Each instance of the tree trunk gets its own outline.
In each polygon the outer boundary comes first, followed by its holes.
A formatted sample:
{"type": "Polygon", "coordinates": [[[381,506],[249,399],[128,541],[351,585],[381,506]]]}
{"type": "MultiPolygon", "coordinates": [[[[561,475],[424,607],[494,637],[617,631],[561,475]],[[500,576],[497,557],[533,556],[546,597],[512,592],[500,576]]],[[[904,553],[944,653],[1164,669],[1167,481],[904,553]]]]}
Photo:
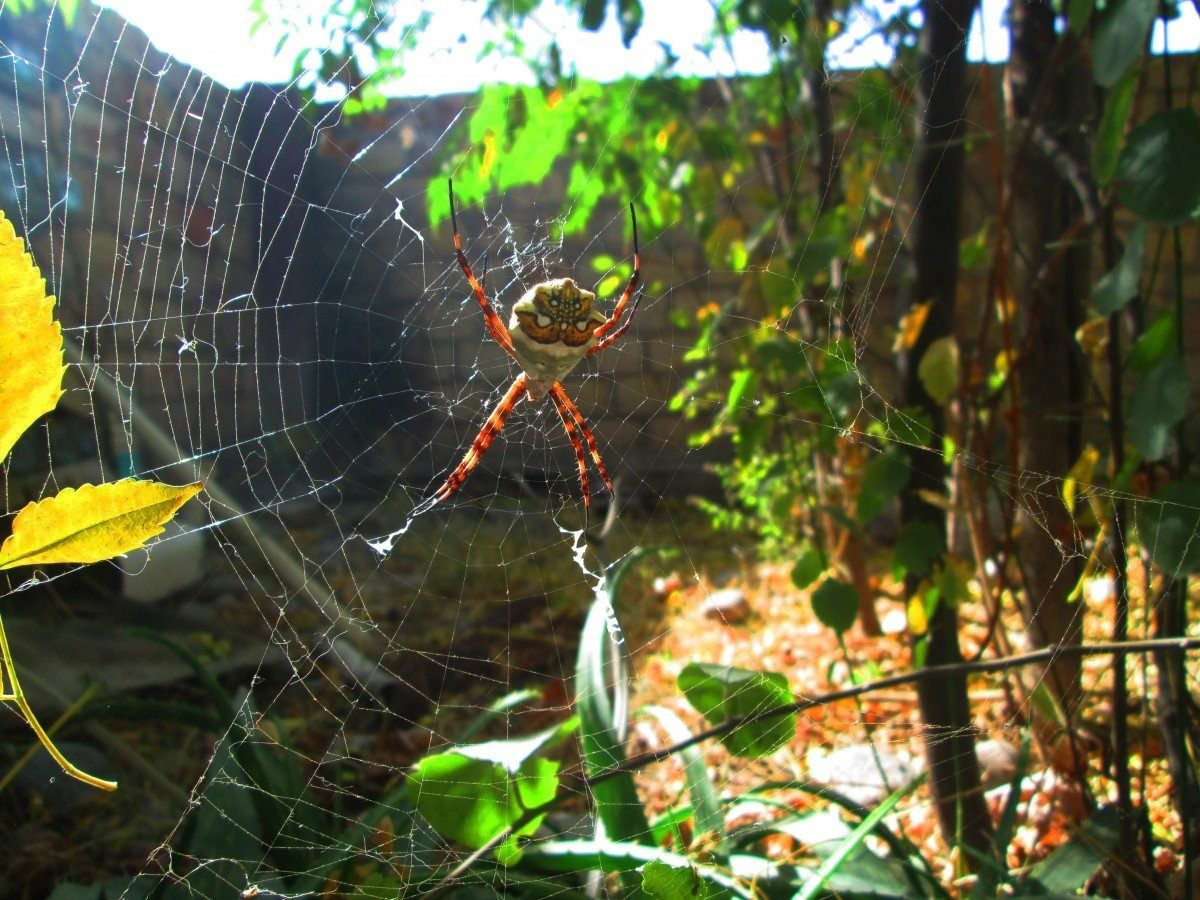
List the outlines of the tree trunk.
{"type": "MultiPolygon", "coordinates": [[[[961,142],[964,130],[966,36],[977,0],[922,1],[923,20],[920,54],[920,117],[916,165],[915,268],[915,301],[932,303],[917,343],[900,360],[905,402],[921,408],[932,421],[935,435],[944,433],[944,411],[924,390],[917,373],[918,363],[934,340],[952,335],[957,284],[964,154],[961,142]]],[[[968,847],[980,854],[990,855],[992,826],[983,797],[965,676],[920,682],[917,692],[923,721],[927,762],[941,829],[948,845],[968,847]]],[[[945,496],[946,469],[939,446],[910,452],[911,478],[900,498],[904,522],[927,521],[945,532],[945,510],[925,501],[918,492],[926,490],[945,496]]],[[[957,608],[951,603],[941,602],[930,618],[925,636],[927,665],[959,662],[962,658],[959,646],[957,608]]],[[[918,586],[911,577],[905,587],[911,596],[918,586]]],[[[974,867],[978,857],[966,853],[966,863],[974,867]]]]}
{"type": "MultiPolygon", "coordinates": [[[[1047,0],[1015,0],[1010,8],[1012,51],[1006,74],[1007,120],[1016,151],[1012,157],[1010,221],[1000,223],[1011,230],[1012,242],[1011,264],[1014,306],[1025,319],[1024,339],[1018,350],[1018,467],[1030,489],[1017,496],[1018,556],[1025,586],[1024,613],[1032,642],[1038,646],[1079,642],[1084,604],[1067,601],[1083,570],[1074,520],[1063,503],[1059,484],[1082,451],[1079,414],[1083,401],[1083,365],[1073,339],[1089,289],[1091,227],[1084,226],[1084,206],[1070,181],[1070,170],[1086,158],[1081,129],[1091,88],[1087,67],[1078,57],[1078,44],[1068,33],[1059,38],[1054,27],[1055,12],[1047,0]]],[[[1047,683],[1069,716],[1078,704],[1080,693],[1080,657],[1069,654],[1047,668],[1047,683]]]]}

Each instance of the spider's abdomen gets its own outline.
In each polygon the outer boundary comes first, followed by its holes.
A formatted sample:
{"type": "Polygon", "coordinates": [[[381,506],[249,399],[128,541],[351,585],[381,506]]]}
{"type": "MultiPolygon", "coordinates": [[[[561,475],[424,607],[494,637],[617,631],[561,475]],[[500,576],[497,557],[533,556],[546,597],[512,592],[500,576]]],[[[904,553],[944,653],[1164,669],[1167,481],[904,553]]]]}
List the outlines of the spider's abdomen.
{"type": "Polygon", "coordinates": [[[570,277],[541,283],[533,287],[514,305],[510,330],[519,330],[534,342],[547,345],[562,344],[573,348],[585,346],[592,341],[595,328],[605,320],[604,316],[593,312],[594,294],[577,286],[570,277]]]}
{"type": "MultiPolygon", "coordinates": [[[[566,376],[597,341],[594,331],[606,318],[592,307],[595,294],[577,286],[570,277],[536,284],[513,307],[509,327],[518,360],[532,381],[552,383],[566,376]]],[[[530,399],[536,399],[534,390],[530,390],[530,399]]]]}

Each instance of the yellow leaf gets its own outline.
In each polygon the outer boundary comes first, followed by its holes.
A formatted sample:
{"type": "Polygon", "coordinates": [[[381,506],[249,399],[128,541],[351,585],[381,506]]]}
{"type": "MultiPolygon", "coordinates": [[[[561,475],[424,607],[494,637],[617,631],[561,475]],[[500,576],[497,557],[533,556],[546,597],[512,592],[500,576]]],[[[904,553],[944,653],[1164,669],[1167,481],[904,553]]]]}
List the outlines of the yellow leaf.
{"type": "Polygon", "coordinates": [[[915,344],[920,334],[932,305],[932,301],[913,304],[900,320],[900,325],[893,344],[893,353],[899,353],[911,349],[915,344]]]}
{"type": "Polygon", "coordinates": [[[927,631],[928,623],[924,599],[919,596],[912,596],[907,603],[907,614],[909,629],[914,636],[921,636],[927,631]]]}
{"type": "Polygon", "coordinates": [[[0,549],[0,570],[19,565],[67,563],[92,563],[111,558],[142,546],[149,539],[161,533],[165,524],[184,503],[203,488],[199,483],[179,487],[147,481],[125,479],[114,483],[63,489],[58,495],[25,506],[13,520],[13,531],[0,549]]]}
{"type": "Polygon", "coordinates": [[[1099,364],[1105,361],[1108,341],[1108,317],[1096,317],[1085,322],[1077,328],[1075,338],[1084,352],[1094,363],[1099,364]]]}
{"type": "Polygon", "coordinates": [[[498,155],[496,138],[493,130],[488,130],[483,139],[483,157],[480,168],[480,176],[486,179],[489,175],[496,161],[498,155]]]}
{"type": "Polygon", "coordinates": [[[62,393],[63,362],[61,328],[53,316],[54,298],[45,294],[45,282],[10,222],[0,210],[0,322],[4,323],[0,329],[0,461],[6,458],[19,436],[40,417],[53,409],[62,393]]]}
{"type": "Polygon", "coordinates": [[[1063,481],[1062,492],[1064,503],[1069,513],[1074,516],[1079,485],[1092,486],[1096,467],[1100,457],[1100,451],[1089,444],[1085,448],[1078,459],[1072,466],[1063,481]]]}

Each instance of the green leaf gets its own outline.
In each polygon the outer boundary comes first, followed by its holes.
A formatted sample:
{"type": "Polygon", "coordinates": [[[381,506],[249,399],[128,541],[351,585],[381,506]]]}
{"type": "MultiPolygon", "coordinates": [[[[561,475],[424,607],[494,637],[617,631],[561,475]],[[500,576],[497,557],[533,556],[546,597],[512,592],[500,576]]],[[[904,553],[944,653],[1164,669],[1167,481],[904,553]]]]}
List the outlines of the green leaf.
{"type": "MultiPolygon", "coordinates": [[[[724,823],[724,815],[716,788],[710,776],[704,758],[696,746],[689,746],[680,751],[679,755],[683,763],[685,780],[691,802],[694,835],[713,835],[716,839],[715,855],[724,859],[729,854],[728,838],[724,823]]],[[[673,743],[683,743],[691,737],[689,729],[675,713],[666,707],[651,705],[643,710],[644,714],[654,717],[673,743]]]]}
{"type": "Polygon", "coordinates": [[[1134,212],[1150,223],[1167,226],[1183,224],[1196,215],[1200,204],[1200,117],[1191,108],[1181,107],[1158,113],[1131,132],[1118,165],[1118,175],[1121,183],[1120,199],[1134,212]]]}
{"type": "Polygon", "coordinates": [[[851,584],[829,577],[813,593],[811,599],[814,612],[821,622],[841,635],[852,627],[857,617],[859,600],[858,593],[851,584]]]}
{"type": "Polygon", "coordinates": [[[1048,894],[1062,896],[1076,894],[1106,860],[1117,844],[1119,813],[1114,804],[1100,809],[1074,832],[1067,842],[1056,849],[1045,859],[1035,865],[1030,873],[1030,879],[1048,894]]]}
{"type": "Polygon", "coordinates": [[[928,395],[939,405],[944,405],[956,391],[959,379],[959,354],[957,342],[953,336],[945,336],[932,342],[918,364],[918,376],[928,395]]]}
{"type": "Polygon", "coordinates": [[[1076,35],[1083,35],[1091,19],[1094,8],[1094,0],[1068,0],[1067,12],[1069,30],[1076,35]]]}
{"type": "Polygon", "coordinates": [[[1133,228],[1120,260],[1115,267],[1101,278],[1092,289],[1092,303],[1101,315],[1109,315],[1122,309],[1138,292],[1143,259],[1146,225],[1140,222],[1133,228]]]}
{"type": "Polygon", "coordinates": [[[1145,52],[1149,30],[1158,9],[1158,0],[1116,0],[1106,10],[1097,26],[1092,48],[1093,77],[1097,84],[1106,88],[1112,87],[1135,61],[1145,52]]]}
{"type": "Polygon", "coordinates": [[[1175,317],[1172,313],[1164,312],[1157,317],[1138,338],[1129,352],[1128,361],[1129,366],[1135,373],[1143,375],[1175,353],[1177,348],[1177,333],[1175,317]]]}
{"type": "Polygon", "coordinates": [[[1170,429],[1182,421],[1186,413],[1186,405],[1191,386],[1184,363],[1176,356],[1157,365],[1145,375],[1129,400],[1128,425],[1130,440],[1146,461],[1159,460],[1166,452],[1170,429]]]}
{"type": "Polygon", "coordinates": [[[901,579],[908,575],[921,579],[930,572],[933,562],[940,557],[945,548],[944,531],[927,521],[911,520],[904,525],[899,538],[893,550],[892,571],[896,578],[901,579]]]}
{"type": "Polygon", "coordinates": [[[1192,480],[1167,484],[1155,494],[1153,500],[1144,502],[1138,510],[1137,521],[1140,543],[1150,554],[1153,561],[1171,578],[1178,578],[1200,569],[1200,484],[1192,480]]]}
{"type": "Polygon", "coordinates": [[[618,0],[618,19],[620,23],[622,42],[627,49],[640,29],[644,18],[643,4],[638,0],[618,0]]]}
{"type": "Polygon", "coordinates": [[[794,585],[799,589],[803,590],[809,587],[824,571],[826,567],[824,558],[820,551],[809,542],[805,542],[801,547],[799,555],[791,571],[791,578],[794,585]]]}
{"type": "MultiPolygon", "coordinates": [[[[625,679],[610,685],[614,664],[613,654],[624,652],[614,642],[609,629],[610,616],[616,622],[615,606],[623,579],[636,563],[648,555],[648,549],[638,549],[625,557],[596,595],[590,607],[581,633],[574,678],[575,707],[580,719],[580,742],[586,773],[593,776],[624,761],[624,722],[619,720],[620,711],[626,707],[628,685],[625,679]]],[[[630,772],[623,772],[590,786],[597,816],[607,836],[618,840],[649,841],[650,828],[630,772]]]]}
{"type": "Polygon", "coordinates": [[[857,518],[860,523],[866,524],[876,517],[893,498],[907,485],[910,474],[909,466],[903,456],[897,453],[884,452],[876,456],[864,468],[859,495],[857,499],[857,518]]]}
{"type": "Polygon", "coordinates": [[[1105,186],[1111,181],[1116,172],[1125,130],[1139,78],[1137,70],[1130,70],[1124,74],[1107,94],[1103,111],[1097,130],[1093,153],[1093,164],[1096,180],[1100,186],[1105,186]]]}
{"type": "Polygon", "coordinates": [[[833,874],[837,872],[842,865],[859,850],[866,839],[892,810],[898,802],[918,787],[924,781],[924,776],[918,776],[907,785],[895,791],[865,817],[830,856],[826,858],[820,867],[804,885],[802,889],[793,895],[794,900],[810,900],[822,893],[822,889],[833,874]]]}
{"type": "MultiPolygon", "coordinates": [[[[794,703],[794,698],[783,675],[767,671],[756,671],[705,663],[689,663],[678,676],[678,685],[690,703],[713,725],[794,703]]],[[[743,724],[719,739],[734,756],[757,757],[771,753],[787,742],[795,732],[796,716],[794,712],[743,724]]]]}
{"type": "Polygon", "coordinates": [[[584,0],[581,10],[580,23],[584,29],[597,32],[603,23],[607,4],[607,0],[584,0]]]}
{"type": "Polygon", "coordinates": [[[651,900],[674,900],[674,898],[705,898],[718,896],[719,892],[708,882],[698,877],[696,870],[691,867],[675,867],[658,860],[652,860],[645,865],[641,871],[640,893],[634,893],[635,897],[653,898],[651,900]]]}
{"type": "MultiPolygon", "coordinates": [[[[409,789],[419,813],[444,837],[474,849],[480,848],[525,817],[526,811],[544,805],[553,799],[558,785],[558,762],[532,755],[559,731],[551,729],[531,738],[463,746],[451,751],[434,754],[421,759],[409,780],[409,789]]],[[[533,834],[545,815],[536,815],[514,830],[513,837],[533,834]]]]}
{"type": "Polygon", "coordinates": [[[530,863],[547,870],[565,872],[588,872],[598,868],[606,872],[620,872],[631,871],[653,862],[696,872],[697,876],[740,898],[752,898],[757,895],[745,887],[735,878],[715,867],[693,862],[684,855],[645,845],[609,840],[558,840],[540,842],[529,847],[526,858],[530,863]]]}
{"type": "Polygon", "coordinates": [[[751,368],[736,370],[733,374],[726,402],[727,410],[732,413],[741,409],[747,393],[751,391],[757,380],[756,375],[756,370],[751,368]]]}

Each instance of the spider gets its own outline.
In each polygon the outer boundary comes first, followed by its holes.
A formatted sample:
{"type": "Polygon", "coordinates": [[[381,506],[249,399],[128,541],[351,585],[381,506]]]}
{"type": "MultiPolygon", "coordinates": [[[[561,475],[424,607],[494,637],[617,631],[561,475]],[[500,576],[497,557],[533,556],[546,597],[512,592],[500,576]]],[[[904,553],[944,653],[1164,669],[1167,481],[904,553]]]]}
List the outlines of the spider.
{"type": "Polygon", "coordinates": [[[641,297],[633,298],[641,279],[636,217],[632,202],[629,206],[634,245],[633,272],[609,317],[593,308],[595,294],[579,286],[569,277],[534,284],[514,305],[507,328],[488,299],[481,281],[475,276],[464,253],[456,220],[453,183],[449,180],[449,198],[454,250],[459,264],[481,308],[488,333],[522,368],[483,426],[464,457],[433,496],[431,503],[443,502],[458,491],[478,465],[520,398],[527,393],[530,403],[550,396],[575,451],[585,511],[591,505],[587,458],[589,454],[611,494],[613,485],[594,436],[579,409],[559,384],[583,359],[614,344],[628,329],[641,297]]]}

